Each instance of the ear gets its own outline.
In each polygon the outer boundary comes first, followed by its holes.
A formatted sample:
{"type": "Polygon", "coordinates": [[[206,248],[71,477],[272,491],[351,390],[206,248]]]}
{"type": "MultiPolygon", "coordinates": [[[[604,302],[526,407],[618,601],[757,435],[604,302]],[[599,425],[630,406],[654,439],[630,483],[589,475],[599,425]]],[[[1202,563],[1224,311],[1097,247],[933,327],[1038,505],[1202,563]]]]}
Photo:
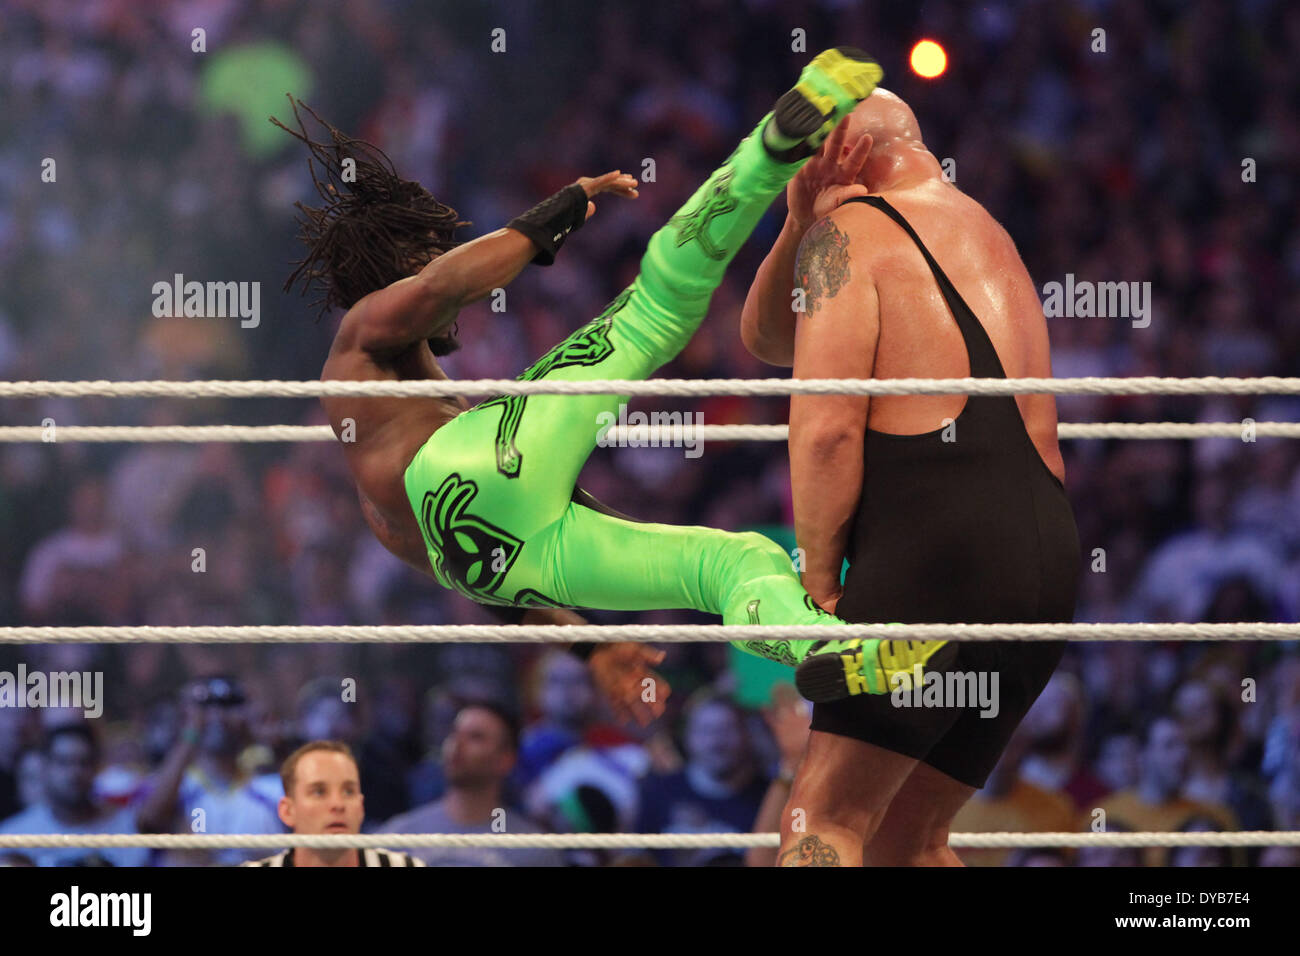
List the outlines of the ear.
{"type": "Polygon", "coordinates": [[[277,806],[277,814],[282,823],[292,831],[294,828],[294,821],[295,817],[293,801],[287,797],[281,797],[277,806]]]}

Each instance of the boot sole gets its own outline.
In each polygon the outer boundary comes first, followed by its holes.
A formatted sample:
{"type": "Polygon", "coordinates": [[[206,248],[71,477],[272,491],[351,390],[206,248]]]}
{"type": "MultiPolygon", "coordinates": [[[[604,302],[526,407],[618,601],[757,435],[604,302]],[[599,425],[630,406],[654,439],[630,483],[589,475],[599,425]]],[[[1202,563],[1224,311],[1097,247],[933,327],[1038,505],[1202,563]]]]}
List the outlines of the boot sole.
{"type": "MultiPolygon", "coordinates": [[[[815,654],[808,657],[795,669],[795,687],[804,698],[814,703],[830,703],[856,696],[864,696],[850,692],[842,658],[839,654],[815,654]]],[[[923,666],[923,673],[948,667],[956,659],[957,647],[956,643],[950,643],[934,653],[923,666]]],[[[892,687],[879,693],[886,694],[892,691],[892,687]]]]}

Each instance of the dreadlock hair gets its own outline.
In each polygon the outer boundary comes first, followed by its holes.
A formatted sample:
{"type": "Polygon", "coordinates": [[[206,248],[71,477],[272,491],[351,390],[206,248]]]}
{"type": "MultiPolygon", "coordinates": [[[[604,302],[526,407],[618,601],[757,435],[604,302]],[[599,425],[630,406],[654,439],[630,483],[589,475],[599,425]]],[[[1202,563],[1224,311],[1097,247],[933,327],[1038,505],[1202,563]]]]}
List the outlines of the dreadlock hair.
{"type": "MultiPolygon", "coordinates": [[[[301,280],[303,296],[313,288],[320,294],[310,305],[318,308],[318,319],[333,307],[350,308],[364,296],[412,274],[414,262],[424,263],[461,244],[454,232],[471,223],[459,221],[457,211],[435,199],[421,184],[399,178],[388,156],[375,146],[348,136],[321,118],[310,106],[288,95],[298,130],[292,129],[273,116],[270,121],[309,147],[309,166],[315,189],[325,204],[316,208],[297,201],[299,237],[309,248],[283,286],[287,293],[301,280]],[[311,139],[299,110],[301,106],[329,135],[329,144],[311,139]],[[343,160],[355,161],[355,182],[343,180],[343,160]]],[[[453,331],[428,340],[435,355],[446,355],[460,347],[453,331]]]]}

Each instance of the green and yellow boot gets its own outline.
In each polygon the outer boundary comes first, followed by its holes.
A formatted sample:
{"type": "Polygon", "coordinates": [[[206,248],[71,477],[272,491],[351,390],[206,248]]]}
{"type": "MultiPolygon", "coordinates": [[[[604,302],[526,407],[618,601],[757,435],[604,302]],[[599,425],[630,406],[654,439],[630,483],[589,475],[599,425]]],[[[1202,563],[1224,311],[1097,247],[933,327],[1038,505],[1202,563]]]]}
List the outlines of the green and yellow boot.
{"type": "Polygon", "coordinates": [[[867,53],[852,47],[837,47],[820,53],[804,68],[796,85],[777,101],[763,128],[763,144],[772,157],[782,162],[796,162],[812,155],[848,113],[871,94],[883,77],[883,70],[867,53]]]}
{"type": "Polygon", "coordinates": [[[855,639],[820,642],[803,655],[795,674],[796,687],[805,698],[815,703],[828,703],[863,694],[887,694],[899,689],[910,690],[926,672],[949,667],[956,657],[957,645],[948,641],[896,641],[877,639],[855,639]]]}

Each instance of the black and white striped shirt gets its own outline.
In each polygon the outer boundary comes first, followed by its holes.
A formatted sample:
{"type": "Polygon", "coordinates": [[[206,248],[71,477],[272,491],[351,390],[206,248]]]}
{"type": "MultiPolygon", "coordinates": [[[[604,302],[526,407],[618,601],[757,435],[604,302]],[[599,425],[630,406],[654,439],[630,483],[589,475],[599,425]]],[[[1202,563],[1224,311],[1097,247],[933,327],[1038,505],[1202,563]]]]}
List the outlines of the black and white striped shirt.
{"type": "MultiPolygon", "coordinates": [[[[404,852],[373,848],[359,850],[359,866],[366,867],[426,867],[426,863],[404,852]]],[[[269,857],[240,864],[242,866],[281,867],[294,867],[294,849],[289,849],[269,857]]]]}

